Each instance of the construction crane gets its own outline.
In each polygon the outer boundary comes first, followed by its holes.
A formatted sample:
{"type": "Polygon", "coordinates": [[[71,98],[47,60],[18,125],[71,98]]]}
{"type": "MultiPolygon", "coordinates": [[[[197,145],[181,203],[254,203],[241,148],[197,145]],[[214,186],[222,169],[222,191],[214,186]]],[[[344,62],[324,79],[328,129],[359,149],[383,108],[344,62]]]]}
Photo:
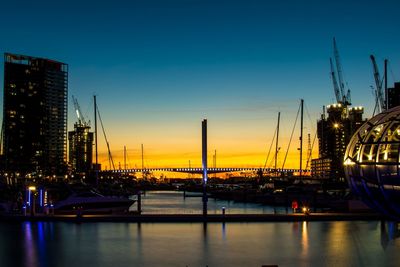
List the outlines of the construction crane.
{"type": "Polygon", "coordinates": [[[338,85],[334,68],[332,60],[332,58],[330,58],[331,74],[331,76],[333,84],[335,94],[337,103],[341,103],[342,102],[342,98],[340,90],[338,85]]]}
{"type": "Polygon", "coordinates": [[[82,114],[80,107],[76,98],[72,95],[73,103],[74,103],[75,111],[77,115],[78,121],[78,125],[83,126],[89,126],[89,123],[86,122],[82,114]]]}
{"type": "Polygon", "coordinates": [[[382,86],[383,82],[383,78],[380,76],[378,68],[374,55],[370,55],[370,60],[371,58],[373,68],[374,76],[376,87],[376,94],[375,94],[377,98],[378,111],[381,112],[386,109],[385,101],[382,86]]]}
{"type": "MultiPolygon", "coordinates": [[[[338,88],[335,88],[335,92],[337,99],[338,97],[337,93],[336,95],[336,90],[340,90],[340,99],[339,103],[341,103],[345,105],[351,105],[351,100],[350,89],[347,90],[347,93],[345,93],[345,84],[343,76],[342,66],[341,66],[339,53],[336,42],[335,38],[333,39],[334,55],[336,66],[337,74],[339,81],[338,88]]],[[[331,68],[333,73],[334,73],[333,66],[332,62],[331,64],[331,68]]],[[[337,82],[336,80],[336,84],[337,86],[337,82]]]]}

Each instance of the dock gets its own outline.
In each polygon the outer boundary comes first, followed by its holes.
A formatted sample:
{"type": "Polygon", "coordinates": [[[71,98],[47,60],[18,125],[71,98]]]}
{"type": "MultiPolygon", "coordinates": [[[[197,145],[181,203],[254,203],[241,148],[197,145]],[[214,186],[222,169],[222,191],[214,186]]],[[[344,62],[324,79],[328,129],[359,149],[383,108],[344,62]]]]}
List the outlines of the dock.
{"type": "Polygon", "coordinates": [[[155,223],[199,223],[218,222],[222,223],[229,222],[241,222],[245,223],[260,222],[273,222],[324,221],[370,221],[391,220],[381,214],[371,213],[313,213],[307,214],[297,213],[295,214],[212,214],[205,216],[201,214],[144,214],[140,215],[124,214],[117,215],[113,214],[93,214],[71,215],[37,215],[33,216],[15,215],[4,215],[0,216],[0,222],[22,222],[26,221],[37,222],[109,222],[155,223]]]}

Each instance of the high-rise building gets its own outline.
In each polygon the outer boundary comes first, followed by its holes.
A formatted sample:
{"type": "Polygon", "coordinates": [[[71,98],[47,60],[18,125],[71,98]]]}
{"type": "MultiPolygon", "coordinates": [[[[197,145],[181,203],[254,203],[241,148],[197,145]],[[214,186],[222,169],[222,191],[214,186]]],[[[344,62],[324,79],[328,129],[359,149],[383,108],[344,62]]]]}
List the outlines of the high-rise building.
{"type": "Polygon", "coordinates": [[[5,53],[4,58],[4,94],[3,117],[3,141],[4,165],[5,171],[27,175],[57,175],[64,174],[66,170],[67,130],[67,100],[68,78],[68,65],[63,63],[52,60],[28,56],[5,53]]]}
{"type": "Polygon", "coordinates": [[[73,171],[78,174],[82,174],[87,175],[92,168],[93,143],[93,132],[90,132],[90,128],[87,124],[75,123],[74,126],[74,131],[68,132],[69,146],[69,162],[71,163],[73,171]]]}
{"type": "Polygon", "coordinates": [[[362,125],[363,121],[362,116],[364,111],[362,107],[354,107],[352,108],[340,103],[327,106],[327,117],[323,114],[317,125],[317,130],[319,149],[319,159],[312,159],[312,175],[319,178],[328,179],[334,181],[344,181],[345,179],[343,163],[347,145],[355,131],[362,125]]]}

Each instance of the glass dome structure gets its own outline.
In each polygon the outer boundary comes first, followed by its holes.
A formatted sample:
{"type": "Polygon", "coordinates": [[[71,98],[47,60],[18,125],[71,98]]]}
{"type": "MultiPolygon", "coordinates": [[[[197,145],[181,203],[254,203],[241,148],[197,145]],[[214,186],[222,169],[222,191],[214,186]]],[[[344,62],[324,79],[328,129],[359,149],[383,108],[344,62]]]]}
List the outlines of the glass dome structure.
{"type": "Polygon", "coordinates": [[[366,204],[392,218],[400,219],[400,160],[399,156],[400,140],[400,106],[380,113],[369,120],[360,127],[353,136],[350,141],[345,152],[344,163],[346,177],[353,192],[360,196],[366,204]]]}

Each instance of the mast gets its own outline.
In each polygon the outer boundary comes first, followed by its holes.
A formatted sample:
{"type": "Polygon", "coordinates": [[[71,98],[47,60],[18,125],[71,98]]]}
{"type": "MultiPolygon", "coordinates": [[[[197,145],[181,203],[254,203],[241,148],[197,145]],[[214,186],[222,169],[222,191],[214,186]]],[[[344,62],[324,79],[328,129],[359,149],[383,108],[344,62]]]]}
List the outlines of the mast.
{"type": "MultiPolygon", "coordinates": [[[[214,163],[213,161],[214,165],[214,171],[216,169],[217,155],[217,150],[214,150],[214,163]]],[[[216,178],[216,172],[214,172],[214,178],[216,178]]]]}
{"type": "MultiPolygon", "coordinates": [[[[189,170],[191,171],[191,160],[189,160],[189,170]]],[[[192,177],[191,172],[190,173],[189,171],[188,178],[191,178],[192,177]]]]}
{"type": "Polygon", "coordinates": [[[301,117],[300,134],[300,169],[299,174],[301,180],[302,177],[302,158],[303,142],[303,109],[304,101],[305,100],[301,99],[301,117]]]}
{"type": "Polygon", "coordinates": [[[96,95],[94,95],[94,118],[95,130],[94,128],[95,136],[95,168],[96,182],[96,186],[98,183],[98,174],[99,170],[98,165],[98,147],[97,130],[97,108],[96,99],[96,95]]]}
{"type": "Polygon", "coordinates": [[[202,120],[202,158],[203,178],[203,195],[202,199],[203,203],[203,216],[207,216],[207,200],[208,202],[207,193],[207,179],[208,181],[207,172],[207,119],[202,120]]]}
{"type": "Polygon", "coordinates": [[[141,150],[142,164],[142,178],[144,178],[144,155],[143,148],[143,144],[141,144],[141,150]]]}
{"type": "Polygon", "coordinates": [[[276,174],[277,174],[277,161],[279,148],[278,145],[279,134],[280,120],[280,112],[278,112],[278,118],[276,134],[276,141],[275,158],[275,166],[274,166],[276,174]]]}
{"type": "Polygon", "coordinates": [[[127,166],[126,165],[126,147],[124,144],[124,169],[125,171],[127,166]]]}

